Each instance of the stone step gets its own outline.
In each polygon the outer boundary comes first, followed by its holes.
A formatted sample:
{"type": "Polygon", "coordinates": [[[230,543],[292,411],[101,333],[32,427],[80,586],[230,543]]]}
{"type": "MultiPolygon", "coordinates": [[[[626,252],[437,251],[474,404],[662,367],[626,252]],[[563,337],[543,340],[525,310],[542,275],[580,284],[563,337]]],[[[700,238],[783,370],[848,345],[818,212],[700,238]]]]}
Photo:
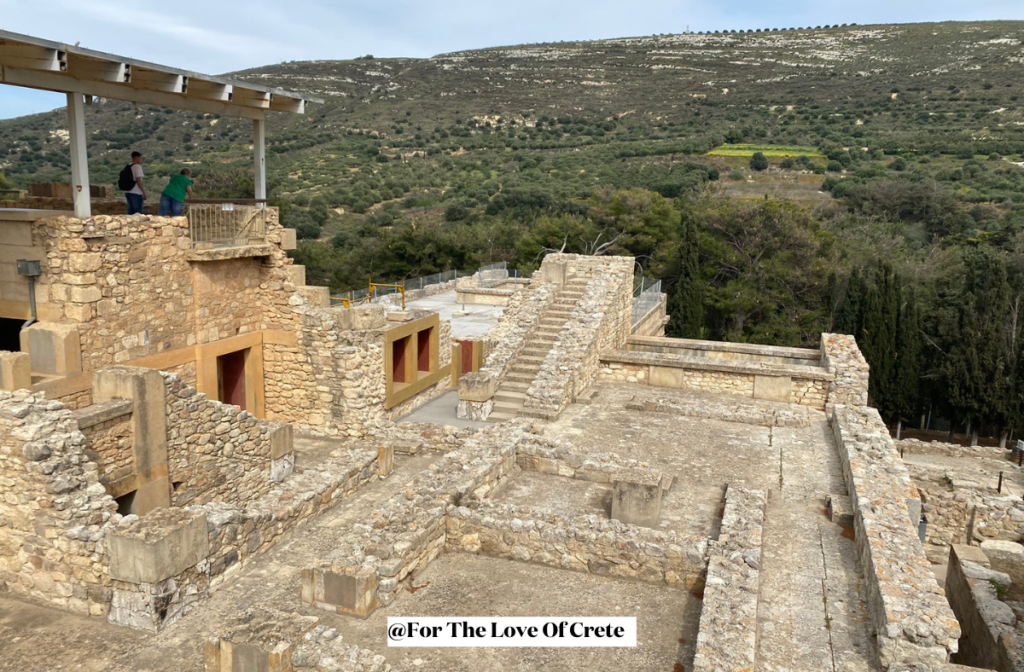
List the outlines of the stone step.
{"type": "Polygon", "coordinates": [[[506,390],[525,393],[529,389],[532,379],[528,380],[510,380],[511,373],[501,385],[501,390],[506,390]]]}
{"type": "Polygon", "coordinates": [[[530,343],[520,353],[520,355],[545,357],[550,351],[550,346],[544,347],[532,347],[530,343]]]}
{"type": "Polygon", "coordinates": [[[505,413],[516,415],[523,408],[523,404],[519,403],[503,402],[495,402],[493,408],[492,412],[505,413]]]}
{"type": "Polygon", "coordinates": [[[497,401],[522,401],[526,399],[526,394],[522,392],[507,390],[504,382],[496,392],[493,398],[497,401]]]}
{"type": "Polygon", "coordinates": [[[493,422],[499,422],[513,419],[517,417],[517,413],[510,413],[506,412],[492,411],[488,416],[487,420],[493,422]]]}
{"type": "Polygon", "coordinates": [[[536,371],[528,371],[511,369],[504,380],[514,382],[522,382],[531,383],[536,376],[536,371]]]}
{"type": "Polygon", "coordinates": [[[516,363],[535,363],[539,366],[544,361],[544,356],[538,355],[526,355],[520,354],[516,359],[516,363]]]}

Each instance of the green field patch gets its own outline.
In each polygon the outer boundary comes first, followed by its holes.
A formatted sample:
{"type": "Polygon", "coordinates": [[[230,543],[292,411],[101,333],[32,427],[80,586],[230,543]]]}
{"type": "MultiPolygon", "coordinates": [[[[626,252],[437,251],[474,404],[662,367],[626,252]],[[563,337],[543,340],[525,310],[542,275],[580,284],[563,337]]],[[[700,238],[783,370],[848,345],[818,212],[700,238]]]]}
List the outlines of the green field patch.
{"type": "Polygon", "coordinates": [[[794,146],[782,145],[778,146],[743,144],[723,144],[707,153],[716,156],[751,156],[758,151],[769,157],[791,157],[806,156],[810,158],[824,158],[824,155],[820,153],[816,147],[794,146]]]}

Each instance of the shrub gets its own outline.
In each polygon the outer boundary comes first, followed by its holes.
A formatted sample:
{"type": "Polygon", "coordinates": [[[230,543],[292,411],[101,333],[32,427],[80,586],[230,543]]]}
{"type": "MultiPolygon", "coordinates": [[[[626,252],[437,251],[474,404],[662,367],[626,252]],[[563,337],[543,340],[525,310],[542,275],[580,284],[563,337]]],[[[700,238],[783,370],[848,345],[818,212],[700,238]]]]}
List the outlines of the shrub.
{"type": "Polygon", "coordinates": [[[735,168],[729,172],[728,177],[733,180],[738,181],[745,179],[745,174],[742,168],[735,168]]]}
{"type": "Polygon", "coordinates": [[[842,172],[843,168],[842,164],[838,161],[833,160],[828,162],[826,169],[829,172],[842,172]]]}
{"type": "Polygon", "coordinates": [[[750,159],[750,166],[752,170],[759,171],[767,170],[769,163],[767,157],[761,152],[755,152],[750,159]]]}
{"type": "Polygon", "coordinates": [[[781,168],[787,170],[793,169],[795,166],[795,162],[792,158],[788,157],[782,159],[780,163],[781,168]]]}
{"type": "Polygon", "coordinates": [[[444,216],[446,221],[452,222],[464,220],[468,218],[470,213],[468,209],[462,205],[458,204],[452,204],[446,208],[444,216]]]}

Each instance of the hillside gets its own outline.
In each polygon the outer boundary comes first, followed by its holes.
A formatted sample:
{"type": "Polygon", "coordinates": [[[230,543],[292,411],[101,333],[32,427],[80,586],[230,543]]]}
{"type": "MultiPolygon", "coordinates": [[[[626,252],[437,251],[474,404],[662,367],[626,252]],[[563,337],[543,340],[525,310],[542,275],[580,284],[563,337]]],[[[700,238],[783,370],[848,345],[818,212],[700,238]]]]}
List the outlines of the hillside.
{"type": "MultiPolygon", "coordinates": [[[[301,118],[273,116],[269,131],[270,175],[282,194],[357,186],[366,173],[392,173],[402,188],[437,186],[436,158],[441,154],[498,150],[498,163],[519,157],[517,168],[536,162],[542,173],[559,170],[558,191],[577,194],[635,167],[608,167],[608,158],[673,154],[701,154],[724,142],[818,146],[826,142],[895,152],[952,152],[967,148],[978,153],[1014,155],[1024,150],[1024,107],[1021,103],[1024,22],[988,22],[845,27],[746,33],[669,35],[601,41],[518,46],[447,54],[428,59],[374,59],[285,63],[233,74],[241,79],[319,94],[328,101],[301,118]],[[399,172],[382,169],[378,153],[391,158],[423,152],[426,160],[411,160],[399,172]],[[585,152],[569,164],[590,163],[584,176],[565,176],[565,150],[585,152]]],[[[97,180],[110,181],[128,149],[142,150],[153,164],[232,164],[248,160],[250,132],[245,122],[102,101],[89,110],[86,123],[92,132],[90,154],[97,180]]],[[[67,175],[63,111],[0,122],[0,168],[16,185],[67,175]]],[[[500,175],[514,171],[497,165],[490,167],[500,175]]],[[[445,182],[458,178],[448,169],[445,182]]]]}

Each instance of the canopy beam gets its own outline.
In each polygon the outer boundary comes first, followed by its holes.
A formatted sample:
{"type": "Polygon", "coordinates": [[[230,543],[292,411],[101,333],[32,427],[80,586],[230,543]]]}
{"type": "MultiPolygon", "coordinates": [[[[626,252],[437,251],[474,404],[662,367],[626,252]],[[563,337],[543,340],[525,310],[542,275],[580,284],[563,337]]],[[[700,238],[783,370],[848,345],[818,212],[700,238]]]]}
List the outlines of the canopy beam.
{"type": "Polygon", "coordinates": [[[86,136],[84,120],[84,108],[83,93],[67,93],[67,108],[72,175],[71,185],[75,216],[80,219],[91,218],[91,195],[87,157],[86,136]]]}

